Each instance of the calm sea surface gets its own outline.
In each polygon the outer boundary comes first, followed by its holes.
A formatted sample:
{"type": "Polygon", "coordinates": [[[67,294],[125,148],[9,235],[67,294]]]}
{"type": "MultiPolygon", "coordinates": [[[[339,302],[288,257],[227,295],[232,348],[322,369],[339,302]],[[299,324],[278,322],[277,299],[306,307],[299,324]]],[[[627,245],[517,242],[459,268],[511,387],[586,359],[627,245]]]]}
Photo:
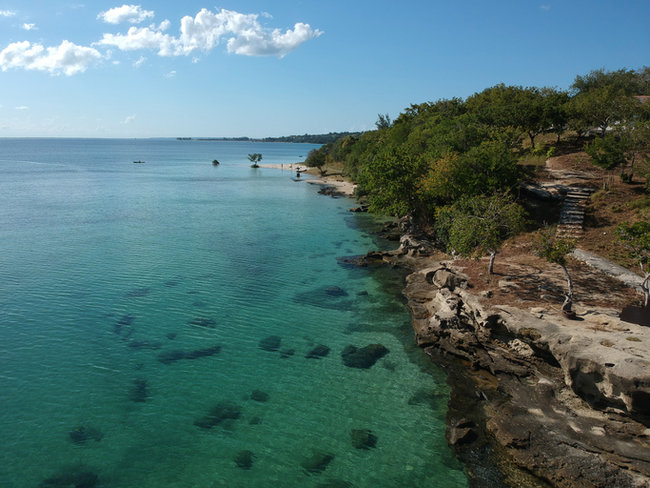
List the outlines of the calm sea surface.
{"type": "Polygon", "coordinates": [[[413,344],[409,316],[399,296],[403,278],[387,270],[374,271],[343,266],[336,258],[386,246],[374,238],[372,219],[347,212],[352,202],[317,195],[317,187],[292,180],[290,171],[250,168],[247,153],[263,153],[263,163],[294,163],[303,160],[312,145],[152,140],[0,139],[0,485],[4,488],[53,487],[159,488],[268,487],[467,487],[466,475],[446,444],[444,422],[448,392],[443,376],[413,344]],[[341,353],[350,345],[358,348],[378,343],[390,351],[368,368],[346,366],[341,353]]]}

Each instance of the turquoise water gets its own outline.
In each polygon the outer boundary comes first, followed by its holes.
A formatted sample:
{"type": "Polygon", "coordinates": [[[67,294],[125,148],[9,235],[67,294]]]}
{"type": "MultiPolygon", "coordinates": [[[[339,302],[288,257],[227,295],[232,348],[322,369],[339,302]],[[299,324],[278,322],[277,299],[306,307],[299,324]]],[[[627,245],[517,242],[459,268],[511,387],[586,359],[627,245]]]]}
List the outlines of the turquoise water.
{"type": "Polygon", "coordinates": [[[444,376],[414,347],[408,314],[400,299],[401,277],[392,272],[345,267],[336,258],[361,253],[385,245],[374,238],[370,217],[348,213],[351,201],[317,195],[317,187],[292,180],[290,171],[249,168],[247,153],[263,153],[263,163],[298,163],[314,145],[160,140],[86,140],[0,139],[0,289],[0,487],[13,488],[45,486],[152,487],[467,487],[466,475],[444,440],[447,393],[444,376]],[[345,366],[341,353],[349,345],[360,347],[379,343],[390,351],[367,369],[345,366]],[[328,346],[328,354],[319,358],[305,357],[318,345],[328,346]],[[261,349],[260,341],[272,335],[279,345],[261,349]]]}

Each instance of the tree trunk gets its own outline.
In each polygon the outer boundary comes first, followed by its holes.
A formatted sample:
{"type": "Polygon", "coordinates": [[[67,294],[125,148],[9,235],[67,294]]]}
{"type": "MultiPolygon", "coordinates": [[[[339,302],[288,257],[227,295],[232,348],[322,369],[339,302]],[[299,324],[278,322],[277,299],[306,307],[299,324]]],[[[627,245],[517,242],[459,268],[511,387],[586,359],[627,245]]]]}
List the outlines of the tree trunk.
{"type": "Polygon", "coordinates": [[[493,274],[493,270],[495,258],[497,251],[489,251],[490,255],[490,259],[488,269],[488,274],[491,275],[493,274]]]}
{"type": "Polygon", "coordinates": [[[565,300],[562,306],[562,311],[565,313],[572,313],[573,291],[573,284],[570,276],[566,267],[562,266],[565,276],[567,280],[568,291],[565,296],[565,300]]]}
{"type": "Polygon", "coordinates": [[[641,288],[643,292],[644,296],[644,307],[648,307],[650,300],[650,290],[649,285],[650,277],[650,273],[645,273],[645,277],[644,280],[641,285],[641,288]]]}
{"type": "Polygon", "coordinates": [[[535,148],[534,140],[535,136],[535,134],[528,132],[529,137],[531,142],[531,150],[534,150],[535,148]]]}

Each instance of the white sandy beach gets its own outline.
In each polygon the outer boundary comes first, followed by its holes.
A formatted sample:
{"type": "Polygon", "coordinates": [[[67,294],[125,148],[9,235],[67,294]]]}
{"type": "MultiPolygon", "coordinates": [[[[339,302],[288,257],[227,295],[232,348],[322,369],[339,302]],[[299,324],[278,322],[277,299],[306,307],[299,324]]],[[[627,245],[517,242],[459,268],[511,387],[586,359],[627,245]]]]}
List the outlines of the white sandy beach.
{"type": "Polygon", "coordinates": [[[303,164],[299,163],[294,163],[290,164],[259,164],[261,168],[277,169],[292,172],[298,172],[310,174],[310,177],[305,179],[307,183],[312,184],[323,185],[335,187],[338,192],[349,197],[353,197],[356,186],[354,183],[345,180],[339,175],[331,175],[319,176],[317,168],[309,168],[303,164]]]}

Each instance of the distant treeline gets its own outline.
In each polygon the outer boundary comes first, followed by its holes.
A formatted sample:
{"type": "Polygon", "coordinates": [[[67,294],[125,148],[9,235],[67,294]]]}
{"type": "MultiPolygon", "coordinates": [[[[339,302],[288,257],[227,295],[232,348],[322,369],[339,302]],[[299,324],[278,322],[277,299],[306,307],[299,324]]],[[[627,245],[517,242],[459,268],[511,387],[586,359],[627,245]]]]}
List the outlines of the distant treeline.
{"type": "Polygon", "coordinates": [[[335,141],[343,137],[360,135],[360,132],[333,132],[326,134],[314,134],[294,135],[278,137],[254,138],[244,137],[222,138],[202,138],[178,137],[177,140],[219,141],[252,142],[277,142],[300,143],[323,144],[327,144],[335,141]]]}

